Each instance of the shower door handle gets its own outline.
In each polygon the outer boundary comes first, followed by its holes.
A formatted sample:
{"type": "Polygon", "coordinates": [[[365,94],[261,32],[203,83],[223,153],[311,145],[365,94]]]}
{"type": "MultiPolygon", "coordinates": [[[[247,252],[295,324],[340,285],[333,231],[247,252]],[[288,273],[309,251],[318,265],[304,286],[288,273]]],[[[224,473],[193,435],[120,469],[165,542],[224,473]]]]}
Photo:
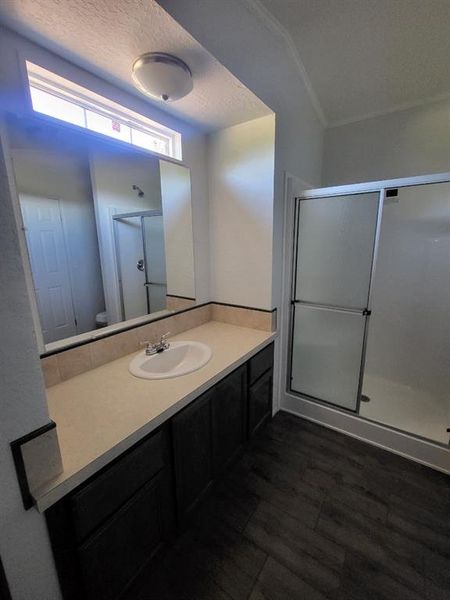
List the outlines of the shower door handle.
{"type": "Polygon", "coordinates": [[[144,259],[139,259],[136,265],[136,267],[138,270],[143,272],[145,269],[144,263],[144,259]]]}

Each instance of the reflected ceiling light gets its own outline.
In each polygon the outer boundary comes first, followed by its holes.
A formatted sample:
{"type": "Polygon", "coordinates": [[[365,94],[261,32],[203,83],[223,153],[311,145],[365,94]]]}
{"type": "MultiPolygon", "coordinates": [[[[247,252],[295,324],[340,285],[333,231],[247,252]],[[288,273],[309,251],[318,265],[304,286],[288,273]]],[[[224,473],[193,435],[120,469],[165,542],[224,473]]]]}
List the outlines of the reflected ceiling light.
{"type": "Polygon", "coordinates": [[[182,98],[192,91],[193,87],[192,73],[189,67],[180,59],[174,56],[168,54],[156,52],[150,52],[142,55],[134,61],[132,68],[132,75],[135,86],[142,92],[151,97],[166,102],[170,102],[178,100],[182,98]]]}

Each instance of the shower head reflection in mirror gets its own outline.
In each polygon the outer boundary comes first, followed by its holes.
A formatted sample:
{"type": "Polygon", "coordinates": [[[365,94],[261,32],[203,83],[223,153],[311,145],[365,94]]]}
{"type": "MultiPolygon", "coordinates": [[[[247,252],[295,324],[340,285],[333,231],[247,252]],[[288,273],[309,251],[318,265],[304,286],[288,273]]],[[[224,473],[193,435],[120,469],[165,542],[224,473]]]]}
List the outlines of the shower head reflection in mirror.
{"type": "Polygon", "coordinates": [[[100,336],[106,332],[102,328],[119,329],[118,324],[149,320],[175,310],[195,304],[193,243],[190,170],[183,166],[113,141],[105,141],[94,135],[39,118],[11,117],[8,121],[8,136],[18,199],[30,265],[39,323],[46,352],[100,336]]]}

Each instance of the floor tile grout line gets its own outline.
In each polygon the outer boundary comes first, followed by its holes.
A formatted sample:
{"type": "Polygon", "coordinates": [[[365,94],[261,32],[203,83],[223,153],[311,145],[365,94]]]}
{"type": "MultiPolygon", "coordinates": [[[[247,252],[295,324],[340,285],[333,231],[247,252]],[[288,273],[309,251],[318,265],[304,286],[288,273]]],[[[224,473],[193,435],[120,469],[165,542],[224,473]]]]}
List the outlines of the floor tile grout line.
{"type": "MultiPolygon", "coordinates": [[[[255,540],[253,538],[249,537],[248,533],[243,532],[243,536],[245,540],[252,544],[259,549],[265,554],[280,564],[281,564],[297,577],[301,578],[298,574],[293,571],[278,555],[274,554],[269,550],[261,545],[255,540]]],[[[337,573],[342,569],[344,564],[347,551],[347,549],[343,546],[334,540],[324,535],[320,534],[324,541],[330,542],[341,549],[344,553],[344,559],[341,564],[337,563],[327,563],[327,568],[337,573]]],[[[318,560],[316,557],[305,549],[304,550],[304,554],[313,560],[318,560]]]]}
{"type": "MultiPolygon", "coordinates": [[[[271,500],[261,497],[259,497],[261,501],[265,502],[274,508],[291,518],[304,527],[312,531],[314,531],[314,527],[307,524],[299,519],[294,515],[286,510],[282,507],[278,505],[273,503],[271,500]]],[[[251,515],[253,516],[257,509],[255,509],[254,513],[251,515]]],[[[247,528],[247,526],[250,519],[249,520],[246,525],[247,528]]]]}
{"type": "Polygon", "coordinates": [[[241,535],[242,534],[245,532],[245,531],[251,519],[252,519],[256,512],[260,503],[261,503],[261,499],[258,495],[258,501],[256,506],[253,510],[250,515],[247,519],[242,529],[241,535]]]}
{"type": "Polygon", "coordinates": [[[319,532],[317,529],[318,524],[322,513],[323,506],[327,498],[327,496],[325,495],[321,502],[319,510],[314,524],[313,531],[315,531],[316,533],[320,533],[319,532]]]}
{"type": "Polygon", "coordinates": [[[340,565],[339,582],[339,586],[334,591],[334,595],[339,592],[343,588],[345,569],[348,557],[349,552],[346,548],[342,547],[344,551],[344,559],[342,563],[342,565],[340,565]]]}
{"type": "Polygon", "coordinates": [[[247,600],[251,597],[261,574],[267,562],[271,556],[266,552],[263,553],[267,556],[266,557],[254,580],[251,589],[248,594],[247,596],[247,600]]]}

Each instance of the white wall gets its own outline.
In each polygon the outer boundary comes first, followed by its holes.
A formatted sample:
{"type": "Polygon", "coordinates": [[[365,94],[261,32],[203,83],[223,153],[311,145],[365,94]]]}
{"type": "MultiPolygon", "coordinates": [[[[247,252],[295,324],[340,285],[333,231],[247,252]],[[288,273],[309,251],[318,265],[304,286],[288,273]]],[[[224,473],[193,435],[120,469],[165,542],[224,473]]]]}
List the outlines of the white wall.
{"type": "Polygon", "coordinates": [[[77,319],[77,331],[81,333],[95,329],[95,315],[105,309],[94,211],[88,166],[87,155],[81,156],[65,152],[61,149],[59,153],[40,150],[14,149],[13,154],[14,173],[19,193],[27,194],[60,200],[64,232],[67,248],[75,314],[77,319]]]}
{"type": "MultiPolygon", "coordinates": [[[[49,418],[36,338],[34,334],[30,303],[27,291],[12,200],[10,196],[6,169],[3,152],[4,148],[0,141],[0,319],[1,329],[0,360],[0,477],[1,484],[0,505],[0,553],[14,600],[33,600],[40,598],[55,600],[60,599],[60,595],[44,518],[34,509],[24,511],[9,443],[14,440],[49,422],[49,418]]],[[[12,164],[8,162],[8,175],[12,178],[12,164]]]]}
{"type": "Polygon", "coordinates": [[[215,301],[266,309],[272,309],[272,241],[273,219],[275,116],[271,115],[218,131],[208,137],[210,225],[211,296],[215,301]]]}
{"type": "Polygon", "coordinates": [[[323,185],[335,185],[443,172],[450,172],[450,99],[377,117],[338,127],[328,129],[325,134],[323,172],[323,185]]]}

